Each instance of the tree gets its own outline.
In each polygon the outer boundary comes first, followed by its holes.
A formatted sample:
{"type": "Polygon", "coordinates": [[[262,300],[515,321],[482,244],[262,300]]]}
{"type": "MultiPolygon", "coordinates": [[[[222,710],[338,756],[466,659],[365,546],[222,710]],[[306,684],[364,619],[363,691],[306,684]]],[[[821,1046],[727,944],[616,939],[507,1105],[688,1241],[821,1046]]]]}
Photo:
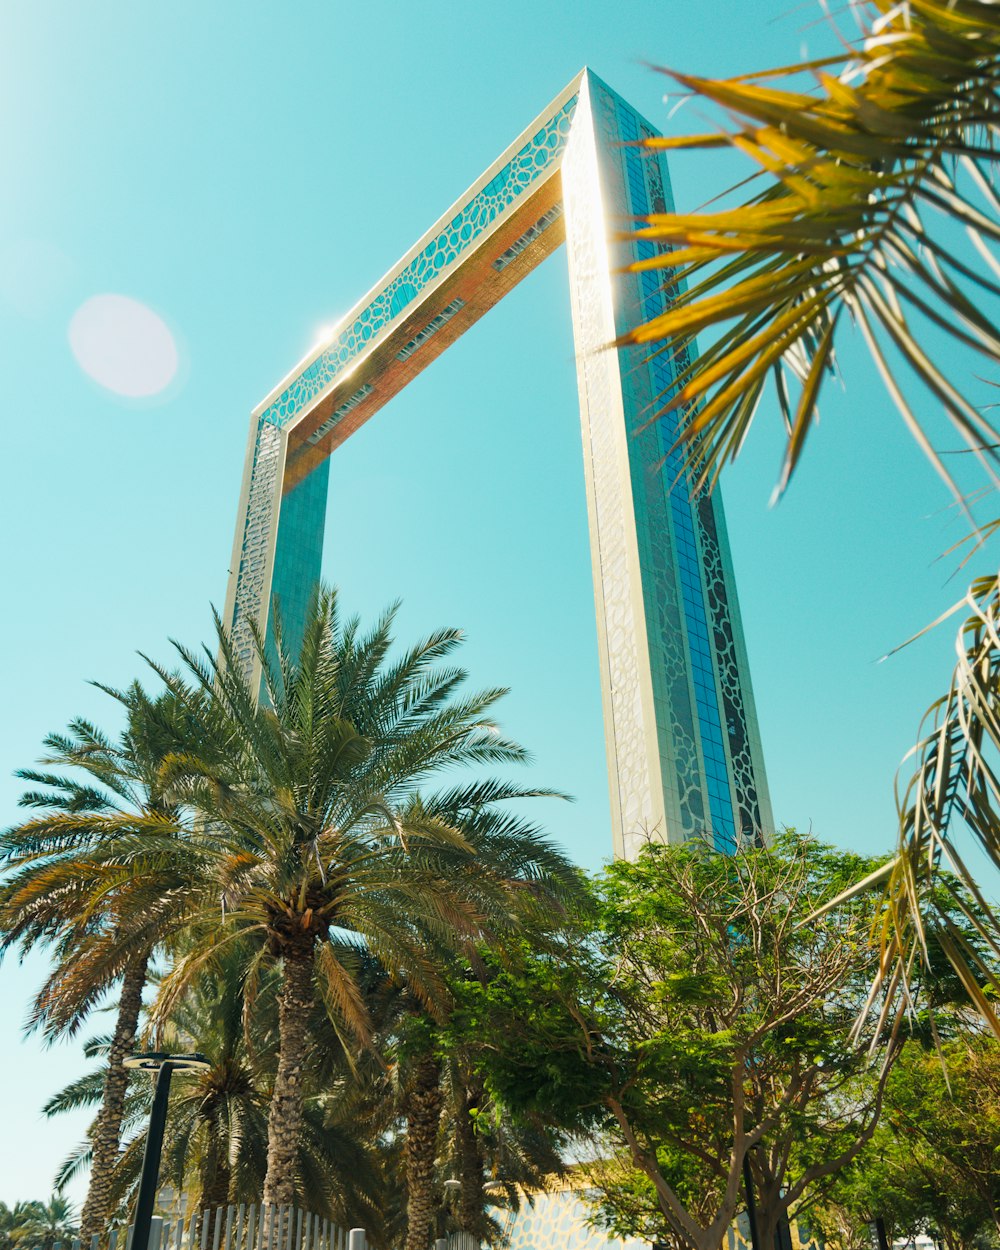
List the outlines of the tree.
{"type": "MultiPolygon", "coordinates": [[[[218,965],[201,973],[162,1029],[156,1044],[181,1053],[197,1050],[205,1054],[212,1066],[177,1083],[171,1095],[161,1170],[163,1179],[190,1196],[197,1206],[214,1210],[229,1203],[259,1203],[266,1172],[268,1103],[276,1065],[276,977],[270,972],[255,999],[253,1014],[247,1018],[240,974],[244,955],[236,948],[224,952],[218,965]]],[[[349,1118],[330,1115],[323,1080],[329,1079],[328,1064],[308,1064],[303,1124],[298,1143],[297,1174],[302,1180],[296,1202],[343,1226],[370,1225],[379,1202],[377,1170],[363,1128],[349,1118]]],[[[145,1074],[133,1074],[123,1119],[124,1149],[118,1160],[110,1189],[113,1207],[124,1215],[133,1207],[137,1191],[152,1100],[152,1084],[145,1074]]],[[[100,1073],[87,1074],[54,1095],[44,1107],[46,1116],[100,1103],[100,1073]]],[[[90,1159],[86,1144],[67,1158],[56,1180],[65,1185],[90,1159]]],[[[316,1011],[310,1031],[316,1035],[312,1045],[336,1052],[339,1040],[324,1029],[316,1011]]],[[[104,1039],[97,1039],[87,1047],[91,1055],[107,1049],[104,1039]]]]}
{"type": "Polygon", "coordinates": [[[179,753],[165,766],[165,780],[195,814],[203,886],[192,893],[188,946],[164,980],[157,1011],[165,1018],[195,978],[230,943],[252,951],[243,973],[249,999],[260,969],[273,960],[279,967],[277,1070],[268,1113],[268,1160],[263,1201],[280,1204],[294,1199],[310,1016],[318,994],[340,1026],[363,1045],[371,1042],[371,1024],[354,972],[360,951],[371,954],[389,970],[403,973],[413,992],[431,1007],[446,994],[440,968],[447,953],[514,919],[512,880],[525,900],[549,894],[559,880],[574,888],[577,875],[531,823],[496,812],[500,803],[538,793],[491,779],[460,783],[437,795],[422,794],[421,787],[437,773],[524,760],[524,750],[501,733],[489,713],[502,690],[460,697],[463,670],[439,666],[461,641],[457,631],[441,631],[393,659],[391,610],[365,635],[356,619],[343,621],[335,592],[322,590],[314,601],[297,655],[287,652],[279,618],[271,647],[258,632],[254,644],[262,671],[261,696],[240,667],[227,632],[220,622],[218,659],[181,649],[188,680],[161,672],[167,687],[182,703],[191,693],[210,702],[216,731],[228,744],[224,756],[179,753]]]}
{"type": "Polygon", "coordinates": [[[12,1250],[21,1241],[24,1230],[32,1225],[37,1218],[42,1204],[31,1201],[17,1201],[12,1208],[0,1201],[0,1250],[12,1250]]]}
{"type": "MultiPolygon", "coordinates": [[[[778,492],[787,486],[800,460],[826,380],[834,371],[834,349],[848,319],[859,328],[892,400],[932,465],[967,511],[969,506],[925,415],[943,413],[989,494],[995,489],[999,433],[971,392],[974,375],[1000,358],[996,300],[1000,296],[998,167],[1000,40],[995,5],[982,0],[870,0],[850,8],[862,31],[828,57],[722,81],[671,72],[680,89],[724,109],[730,124],[709,133],[644,141],[647,149],[728,148],[750,158],[752,197],[715,211],[647,217],[637,235],[647,253],[633,268],[660,271],[672,301],[665,312],[625,334],[622,343],[649,344],[675,362],[676,384],[659,415],[676,412],[688,464],[682,488],[712,489],[725,462],[739,454],[771,374],[788,433],[778,492]],[[717,338],[698,356],[694,336],[716,330],[717,338]]],[[[932,706],[919,734],[913,772],[900,799],[899,855],[887,874],[881,983],[897,989],[934,928],[979,1009],[999,1036],[1000,1022],[979,983],[999,984],[960,942],[930,896],[939,864],[949,865],[976,895],[975,881],[947,834],[961,825],[1000,864],[1000,784],[993,759],[1000,744],[1000,580],[994,571],[972,581],[964,604],[970,613],[957,638],[959,659],[946,694],[932,706]]],[[[976,548],[1000,526],[994,518],[973,531],[976,548]]],[[[994,942],[1000,920],[985,909],[994,942]]]]}
{"type": "Polygon", "coordinates": [[[486,967],[507,958],[495,947],[476,950],[469,965],[456,958],[448,974],[449,1003],[435,1003],[433,1012],[417,999],[399,973],[391,974],[368,958],[358,977],[373,1024],[373,1045],[341,1062],[334,1057],[341,1045],[329,1021],[317,1015],[311,1028],[316,1057],[311,1066],[311,1080],[329,1114],[338,1122],[353,1125],[364,1139],[380,1174],[376,1227],[368,1216],[369,1238],[379,1245],[399,1246],[409,1237],[439,1237],[458,1230],[495,1244],[504,1230],[493,1211],[519,1208],[523,1196],[520,1185],[535,1190],[564,1169],[558,1149],[562,1136],[522,1117],[514,1117],[486,1092],[461,1030],[453,1028],[453,1003],[461,985],[486,974],[486,967]]]}
{"type": "Polygon", "coordinates": [[[443,1174],[444,1204],[449,1219],[447,1225],[491,1245],[503,1245],[504,1229],[499,1213],[520,1211],[524,1196],[543,1189],[567,1173],[565,1154],[569,1136],[536,1116],[520,1115],[491,1094],[475,1064],[475,1048],[449,1028],[445,1033],[444,1132],[439,1165],[443,1174]]]}
{"type": "Polygon", "coordinates": [[[77,1236],[75,1216],[71,1203],[58,1192],[51,1196],[47,1203],[37,1202],[16,1205],[11,1236],[12,1244],[26,1249],[50,1250],[56,1242],[69,1240],[77,1236]]]}
{"type": "MultiPolygon", "coordinates": [[[[482,1239],[492,1232],[486,1212],[482,1154],[473,1130],[479,1085],[460,1036],[448,1028],[456,991],[467,977],[476,975],[468,964],[453,959],[447,967],[446,994],[430,1010],[412,994],[406,995],[394,1042],[399,1088],[406,1121],[404,1155],[408,1209],[406,1250],[424,1250],[435,1206],[444,1207],[437,1182],[437,1156],[443,1118],[458,1145],[459,1180],[457,1214],[460,1229],[482,1239]]],[[[517,942],[543,940],[547,928],[564,915],[564,903],[583,901],[578,875],[564,860],[542,875],[524,857],[519,821],[508,814],[487,809],[467,813],[453,807],[450,797],[443,808],[482,857],[477,869],[490,875],[494,888],[507,894],[507,916],[491,926],[494,935],[493,958],[502,964],[511,933],[517,942]]],[[[521,1166],[519,1176],[511,1175],[511,1189],[518,1180],[528,1179],[529,1170],[521,1166]]],[[[498,1141],[508,1145],[512,1134],[506,1133],[498,1141]]],[[[475,966],[483,967],[469,943],[475,966]]],[[[508,1163],[518,1156],[509,1151],[508,1163]]]]}
{"type": "MultiPolygon", "coordinates": [[[[452,992],[444,1011],[432,1015],[406,992],[401,997],[401,1008],[384,1043],[393,1074],[391,1095],[395,1098],[404,1127],[402,1178],[407,1196],[407,1250],[424,1250],[429,1230],[436,1225],[437,1235],[456,1230],[492,1244],[503,1235],[489,1208],[519,1209],[520,1187],[539,1186],[565,1170],[558,1149],[562,1136],[531,1117],[514,1117],[497,1099],[489,1097],[475,1061],[475,1047],[451,1019],[456,995],[460,996],[463,983],[478,976],[471,967],[455,966],[448,981],[452,992]]],[[[503,966],[506,953],[495,949],[476,958],[480,976],[486,975],[484,960],[503,966]]]]}
{"type": "Polygon", "coordinates": [[[995,1163],[1000,1152],[1000,1044],[979,1032],[961,1028],[941,1046],[941,1054],[917,1041],[907,1043],[887,1085],[883,1122],[869,1145],[834,1183],[816,1224],[822,1228],[843,1224],[860,1226],[879,1215],[895,1237],[909,1237],[926,1228],[952,1250],[969,1245],[978,1239],[995,1242],[1000,1230],[1000,1180],[995,1163]]]}
{"type": "MultiPolygon", "coordinates": [[[[878,1012],[867,1013],[865,1029],[853,1028],[865,1000],[874,957],[866,941],[872,906],[862,902],[805,925],[816,906],[873,865],[790,834],[773,846],[724,857],[699,844],[646,848],[637,863],[612,863],[597,884],[598,925],[573,935],[559,959],[526,953],[518,973],[502,971],[480,992],[471,986],[465,1002],[468,1030],[483,1039],[478,1057],[490,1088],[509,1105],[597,1135],[607,1149],[618,1143],[627,1161],[627,1192],[615,1183],[604,1188],[605,1216],[620,1231],[704,1250],[717,1250],[743,1201],[743,1160],[750,1162],[759,1196],[758,1216],[763,1244],[769,1244],[777,1225],[817,1182],[851,1162],[874,1133],[896,1042],[879,1027],[878,1012]]],[[[589,1174],[598,1186],[608,1176],[598,1167],[589,1174]]]]}
{"type": "Polygon", "coordinates": [[[50,1037],[74,1033],[101,998],[117,988],[117,1015],[103,1073],[100,1108],[92,1130],[89,1189],[81,1217],[81,1239],[104,1233],[109,1214],[112,1178],[120,1147],[128,1075],[122,1061],[134,1047],[147,971],[154,951],[176,928],[189,868],[183,857],[163,855],[162,847],[175,848],[184,839],[178,809],[166,794],[161,777],[162,762],[183,741],[189,748],[197,739],[191,701],[180,702],[169,693],[153,698],[136,682],[123,692],[105,688],[125,709],[127,725],[116,740],[85,720],[74,720],[66,733],[49,735],[42,769],[21,769],[17,775],[35,787],[25,792],[20,803],[38,813],[0,837],[0,864],[9,871],[0,887],[0,952],[43,944],[55,954],[53,970],[36,998],[30,1023],[50,1037]]]}

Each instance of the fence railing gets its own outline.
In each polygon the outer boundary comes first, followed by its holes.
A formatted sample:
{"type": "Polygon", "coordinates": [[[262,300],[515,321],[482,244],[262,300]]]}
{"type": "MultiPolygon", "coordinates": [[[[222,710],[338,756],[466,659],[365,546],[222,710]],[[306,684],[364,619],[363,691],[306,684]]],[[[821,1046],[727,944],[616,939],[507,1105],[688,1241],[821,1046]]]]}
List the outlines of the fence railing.
{"type": "Polygon", "coordinates": [[[480,1250],[481,1246],[479,1239],[467,1232],[457,1231],[450,1234],[446,1237],[434,1240],[434,1250],[480,1250]]]}
{"type": "MultiPolygon", "coordinates": [[[[293,1205],[274,1206],[239,1204],[195,1211],[186,1222],[183,1210],[173,1218],[153,1217],[148,1250],[366,1250],[366,1232],[362,1229],[347,1230],[293,1205]]],[[[133,1250],[133,1227],[111,1231],[106,1250],[133,1250]]],[[[79,1239],[54,1243],[51,1250],[85,1250],[79,1239]]],[[[95,1234],[86,1250],[101,1250],[99,1237],[95,1234]]]]}
{"type": "MultiPolygon", "coordinates": [[[[358,1228],[347,1230],[293,1206],[234,1205],[198,1210],[186,1222],[182,1206],[181,1213],[172,1218],[153,1217],[148,1250],[367,1250],[366,1230],[358,1228]]],[[[480,1241],[468,1233],[454,1232],[433,1242],[433,1250],[480,1250],[480,1241]]],[[[131,1224],[127,1229],[111,1230],[106,1250],[134,1250],[131,1224]]],[[[50,1250],[84,1250],[81,1239],[54,1242],[50,1250]]],[[[95,1234],[86,1250],[101,1250],[100,1238],[95,1234]]]]}

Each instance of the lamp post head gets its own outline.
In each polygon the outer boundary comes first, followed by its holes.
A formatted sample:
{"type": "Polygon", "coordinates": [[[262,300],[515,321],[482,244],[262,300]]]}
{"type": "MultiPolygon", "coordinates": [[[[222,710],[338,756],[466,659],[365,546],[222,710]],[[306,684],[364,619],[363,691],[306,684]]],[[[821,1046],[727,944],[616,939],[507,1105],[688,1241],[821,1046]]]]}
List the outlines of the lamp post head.
{"type": "Polygon", "coordinates": [[[136,1250],[148,1250],[159,1174],[159,1168],[168,1109],[169,1093],[174,1072],[207,1071],[213,1066],[205,1056],[197,1053],[176,1055],[165,1052],[145,1052],[129,1056],[122,1063],[126,1068],[148,1072],[153,1078],[153,1093],[134,1219],[132,1244],[136,1250]]]}
{"type": "Polygon", "coordinates": [[[144,1052],[130,1056],[123,1061],[123,1067],[153,1072],[157,1072],[167,1064],[173,1071],[205,1071],[211,1068],[211,1063],[204,1055],[197,1053],[175,1055],[165,1052],[144,1052]]]}

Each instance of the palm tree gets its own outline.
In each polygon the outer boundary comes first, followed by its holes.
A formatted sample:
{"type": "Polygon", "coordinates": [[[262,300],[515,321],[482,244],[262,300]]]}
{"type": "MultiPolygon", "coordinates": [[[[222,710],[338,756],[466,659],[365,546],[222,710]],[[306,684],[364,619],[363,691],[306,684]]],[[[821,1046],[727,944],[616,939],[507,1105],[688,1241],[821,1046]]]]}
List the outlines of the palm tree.
{"type": "Polygon", "coordinates": [[[164,845],[175,847],[182,834],[179,812],[159,782],[165,754],[192,740],[196,699],[180,703],[171,693],[152,698],[136,682],[124,692],[108,690],[124,707],[128,721],[119,738],[113,739],[85,720],[72,721],[67,733],[49,735],[42,770],[26,769],[16,774],[37,788],[23,794],[20,805],[38,813],[0,836],[0,863],[9,871],[0,889],[0,952],[45,944],[54,951],[54,968],[35,1000],[30,1023],[50,1037],[74,1033],[101,998],[117,986],[117,1016],[107,1053],[99,1113],[93,1125],[89,1187],[81,1218],[81,1239],[104,1233],[109,1214],[112,1178],[120,1147],[127,1083],[123,1060],[134,1047],[147,971],[154,949],[165,941],[186,895],[180,887],[196,867],[193,860],[156,854],[164,845]]]}
{"type": "MultiPolygon", "coordinates": [[[[423,1250],[438,1201],[438,1146],[443,1118],[460,1144],[458,1220],[462,1230],[481,1237],[491,1231],[485,1218],[483,1158],[473,1131],[473,1110],[482,1092],[462,1050],[441,1026],[447,1023],[455,982],[473,974],[470,967],[451,960],[448,995],[429,1010],[412,995],[406,998],[395,1040],[399,1097],[406,1122],[404,1157],[407,1200],[407,1235],[405,1250],[423,1250]]],[[[441,799],[441,809],[477,850],[477,870],[490,875],[495,886],[508,892],[508,922],[490,929],[493,959],[504,962],[504,937],[511,934],[522,943],[527,933],[540,943],[556,921],[565,917],[564,905],[572,899],[578,906],[584,899],[575,873],[563,862],[537,863],[532,849],[534,838],[525,839],[524,823],[506,813],[477,805],[473,811],[465,810],[464,800],[452,794],[441,799]]],[[[466,953],[485,975],[480,953],[467,949],[466,953]]],[[[558,1171],[553,1150],[545,1158],[558,1171]]]]}
{"type": "Polygon", "coordinates": [[[524,1193],[537,1192],[566,1172],[564,1135],[522,1112],[516,1117],[488,1091],[470,1056],[451,1050],[445,1067],[443,1119],[445,1123],[443,1165],[451,1181],[446,1197],[455,1226],[479,1242],[503,1243],[503,1225],[490,1211],[519,1212],[524,1193]]]}
{"type": "Polygon", "coordinates": [[[42,1204],[32,1201],[18,1201],[11,1207],[0,1201],[0,1250],[12,1250],[22,1239],[24,1230],[32,1225],[38,1217],[42,1204]]]}
{"type": "Polygon", "coordinates": [[[433,1021],[421,1013],[411,1017],[407,1040],[412,1050],[408,1062],[397,1060],[397,1068],[404,1078],[401,1082],[401,1104],[406,1126],[403,1159],[407,1203],[405,1250],[426,1250],[436,1207],[436,1161],[443,1100],[441,1083],[442,1067],[433,1021]]]}
{"type": "MultiPolygon", "coordinates": [[[[217,966],[202,972],[156,1038],[156,1044],[172,1051],[200,1050],[210,1060],[210,1068],[179,1083],[172,1094],[165,1136],[162,1176],[201,1207],[213,1210],[231,1203],[258,1203],[265,1176],[267,1152],[267,1111],[275,1067],[276,978],[270,972],[256,997],[253,1017],[246,1018],[241,972],[246,956],[236,947],[224,951],[217,966]]],[[[311,1064],[303,1128],[298,1143],[297,1171],[305,1180],[295,1202],[344,1226],[370,1224],[377,1202],[378,1175],[368,1145],[356,1122],[329,1114],[318,1064],[311,1064]]],[[[118,1159],[111,1187],[111,1204],[124,1215],[135,1203],[152,1099],[152,1084],[137,1076],[126,1099],[121,1135],[127,1144],[118,1159]]],[[[101,1104],[101,1073],[88,1073],[55,1094],[43,1108],[46,1116],[101,1104]]],[[[85,1143],[64,1162],[56,1183],[66,1184],[90,1161],[89,1143],[85,1143]]],[[[94,1039],[87,1047],[88,1056],[107,1053],[108,1039],[94,1039]]],[[[322,1037],[327,1049],[336,1052],[336,1038],[322,1037]]]]}
{"type": "MultiPolygon", "coordinates": [[[[922,450],[963,507],[970,507],[921,412],[944,412],[966,455],[983,472],[984,494],[996,489],[1000,432],[970,395],[977,362],[1000,362],[996,299],[1000,294],[1000,190],[1000,25],[995,4],[982,0],[868,0],[850,8],[862,31],[827,58],[723,80],[668,73],[683,91],[724,109],[730,123],[710,133],[645,141],[647,149],[729,148],[751,158],[753,196],[730,209],[648,217],[636,234],[646,255],[632,268],[662,271],[668,309],[625,335],[622,343],[646,344],[673,360],[677,381],[661,412],[677,413],[692,488],[712,489],[725,462],[738,455],[771,375],[788,431],[779,494],[793,475],[814,421],[840,332],[849,320],[859,328],[884,385],[922,450]],[[718,336],[699,357],[694,337],[708,329],[718,336]]],[[[973,581],[963,605],[970,613],[958,636],[959,659],[947,692],[931,709],[919,735],[914,772],[901,791],[899,856],[887,871],[881,981],[888,988],[905,988],[913,956],[927,950],[926,926],[934,926],[985,1020],[1000,1035],[1000,1022],[981,983],[1000,989],[995,973],[974,957],[933,900],[932,885],[943,857],[982,903],[973,877],[948,836],[961,820],[995,864],[1000,864],[1000,779],[993,761],[1000,742],[1000,577],[993,571],[973,581]]],[[[979,932],[998,949],[1000,922],[996,914],[979,932]]],[[[1000,526],[994,519],[973,531],[974,550],[1000,526]]]]}
{"type": "Polygon", "coordinates": [[[435,1003],[433,1012],[414,995],[402,979],[380,972],[377,985],[369,981],[368,992],[376,1023],[376,1060],[355,1071],[350,1085],[355,1117],[363,1120],[387,1167],[382,1203],[388,1244],[398,1239],[410,1250],[423,1250],[433,1228],[435,1237],[455,1228],[481,1241],[497,1242],[503,1236],[500,1224],[488,1214],[488,1207],[518,1209],[522,1187],[537,1188],[564,1168],[559,1154],[560,1136],[522,1114],[516,1122],[501,1104],[487,1093],[462,1024],[453,1027],[451,1013],[461,1006],[461,986],[489,974],[487,965],[502,961],[501,949],[473,951],[471,964],[456,959],[448,971],[448,1000],[435,1003]],[[405,1197],[402,1203],[392,1201],[398,1193],[405,1197]]]}
{"type": "Polygon", "coordinates": [[[72,1204],[58,1192],[51,1196],[47,1203],[35,1202],[24,1204],[24,1217],[13,1233],[14,1245],[49,1250],[57,1242],[70,1240],[78,1235],[72,1204]]]}
{"type": "MultiPolygon", "coordinates": [[[[163,778],[197,815],[201,862],[210,867],[192,893],[188,948],[164,979],[156,1013],[166,1017],[197,975],[231,943],[248,952],[243,975],[250,1011],[260,970],[273,960],[279,965],[277,1069],[268,1114],[268,1159],[263,1201],[278,1205],[293,1201],[311,1013],[318,996],[345,1034],[364,1046],[372,1040],[371,1022],[355,975],[360,953],[373,956],[432,1008],[447,996],[441,961],[458,946],[511,923],[516,913],[508,879],[516,878],[525,901],[541,897],[553,879],[573,889],[577,875],[533,826],[512,817],[487,821],[499,803],[537,793],[498,781],[475,781],[429,797],[420,789],[433,775],[486,764],[521,763],[526,752],[501,733],[489,713],[502,689],[461,697],[462,669],[439,666],[459,644],[460,634],[446,629],[396,656],[392,655],[392,609],[365,635],[357,619],[342,620],[335,591],[317,593],[296,656],[286,650],[279,618],[271,645],[257,632],[254,643],[263,678],[260,693],[244,673],[221,622],[217,658],[179,650],[199,697],[211,699],[217,730],[229,744],[224,756],[182,752],[166,762],[163,778]],[[488,867],[493,854],[507,856],[499,868],[488,867]]],[[[185,682],[163,671],[164,683],[181,700],[189,696],[185,682]]]]}

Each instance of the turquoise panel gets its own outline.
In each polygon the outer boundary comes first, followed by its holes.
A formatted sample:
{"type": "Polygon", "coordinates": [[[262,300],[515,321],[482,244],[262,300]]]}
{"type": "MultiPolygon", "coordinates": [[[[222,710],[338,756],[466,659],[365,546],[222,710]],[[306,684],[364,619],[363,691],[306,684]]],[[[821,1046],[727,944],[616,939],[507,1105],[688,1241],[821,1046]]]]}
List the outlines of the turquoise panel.
{"type": "Polygon", "coordinates": [[[300,647],[309,603],[320,578],[330,467],[330,462],[327,458],[283,498],[280,511],[272,587],[280,608],[286,650],[296,655],[300,647]]]}

